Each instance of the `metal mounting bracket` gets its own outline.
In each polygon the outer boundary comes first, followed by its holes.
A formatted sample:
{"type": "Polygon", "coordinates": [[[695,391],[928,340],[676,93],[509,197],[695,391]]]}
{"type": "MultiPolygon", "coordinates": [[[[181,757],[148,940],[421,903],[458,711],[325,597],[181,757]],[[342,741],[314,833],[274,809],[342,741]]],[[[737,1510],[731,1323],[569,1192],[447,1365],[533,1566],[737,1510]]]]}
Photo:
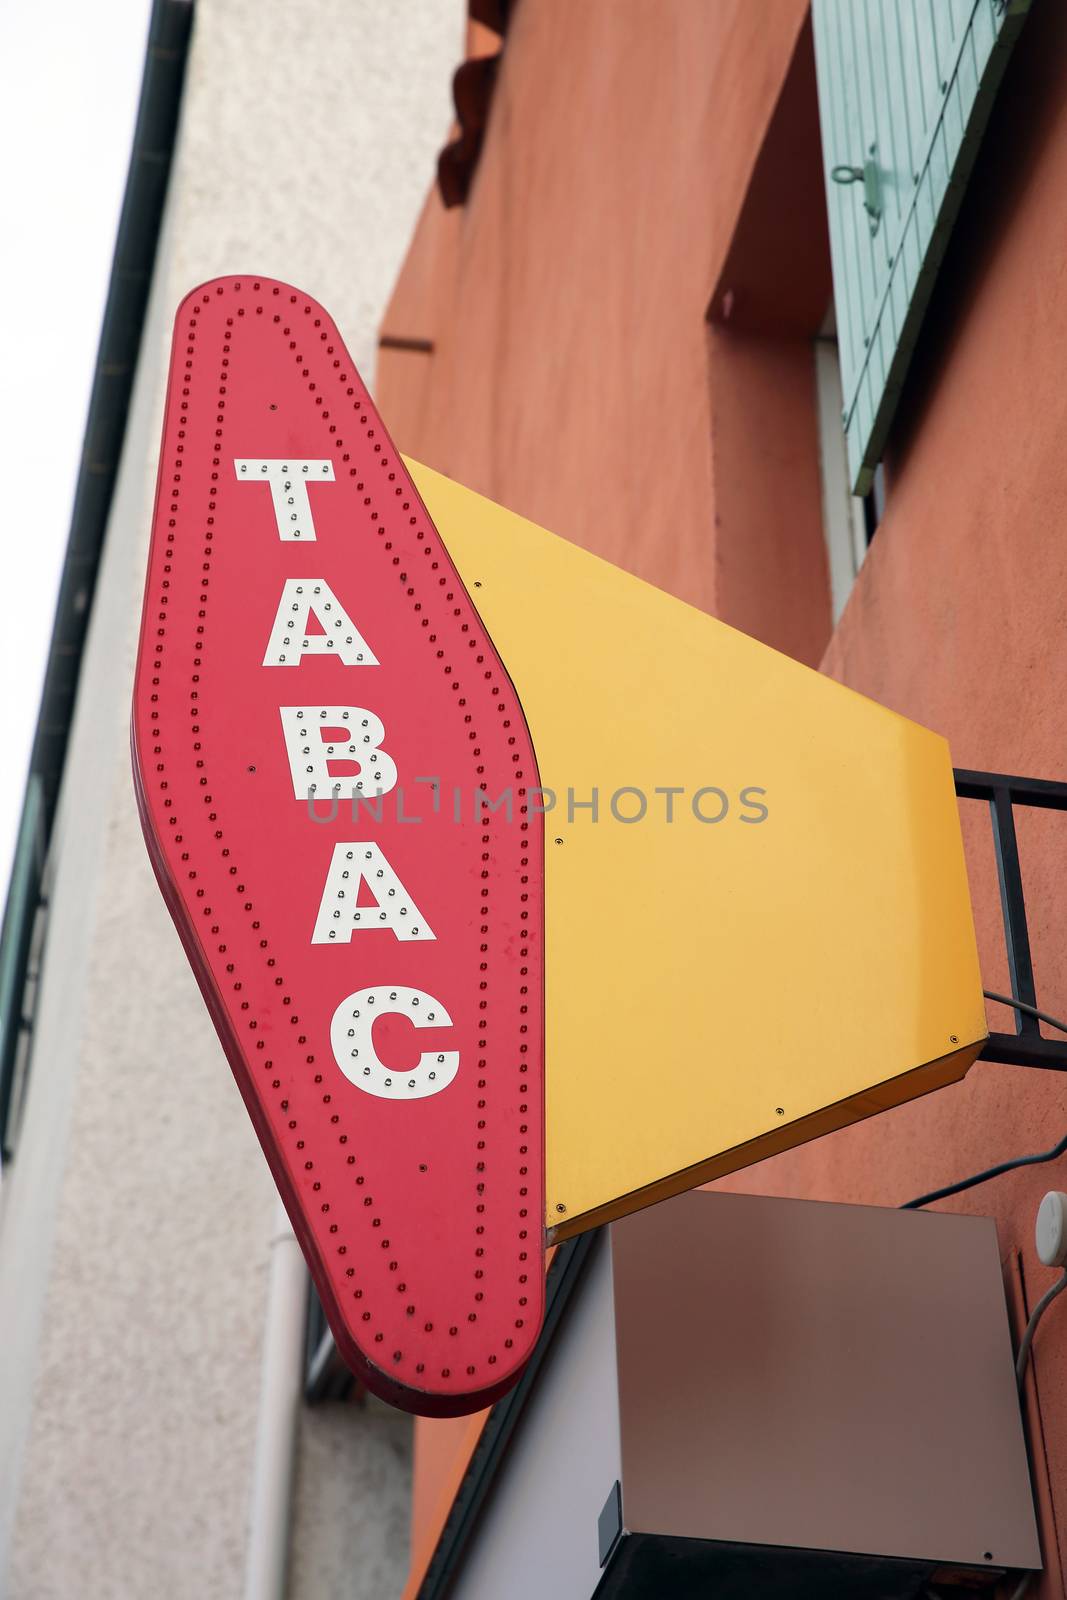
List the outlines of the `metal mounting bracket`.
{"type": "MultiPolygon", "coordinates": [[[[956,793],[960,799],[985,801],[989,806],[998,873],[1002,912],[1012,998],[1024,1005],[1038,1008],[1014,815],[1014,807],[1021,806],[1067,812],[1067,784],[955,768],[956,793]]],[[[1042,1034],[1038,1018],[1016,1011],[1016,1033],[992,1032],[978,1059],[1007,1064],[1067,1071],[1067,1035],[1052,1039],[1042,1034]]]]}

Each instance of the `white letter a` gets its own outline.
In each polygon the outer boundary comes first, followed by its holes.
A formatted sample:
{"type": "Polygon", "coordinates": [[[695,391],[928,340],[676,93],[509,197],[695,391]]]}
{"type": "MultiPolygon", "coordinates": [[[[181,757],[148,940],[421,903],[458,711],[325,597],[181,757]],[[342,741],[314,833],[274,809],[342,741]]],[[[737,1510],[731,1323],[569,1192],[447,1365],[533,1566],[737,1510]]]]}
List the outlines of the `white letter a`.
{"type": "Polygon", "coordinates": [[[296,666],[307,655],[331,654],[336,656],[347,666],[378,665],[377,659],[326,582],[322,578],[286,579],[263,662],[263,666],[296,666]],[[323,632],[310,633],[307,626],[313,615],[321,625],[323,632]]]}
{"type": "Polygon", "coordinates": [[[377,844],[371,841],[335,844],[312,937],[312,943],[348,943],[356,931],[391,930],[398,941],[435,940],[435,936],[377,844]],[[359,890],[364,881],[372,891],[375,903],[359,905],[359,890]]]}

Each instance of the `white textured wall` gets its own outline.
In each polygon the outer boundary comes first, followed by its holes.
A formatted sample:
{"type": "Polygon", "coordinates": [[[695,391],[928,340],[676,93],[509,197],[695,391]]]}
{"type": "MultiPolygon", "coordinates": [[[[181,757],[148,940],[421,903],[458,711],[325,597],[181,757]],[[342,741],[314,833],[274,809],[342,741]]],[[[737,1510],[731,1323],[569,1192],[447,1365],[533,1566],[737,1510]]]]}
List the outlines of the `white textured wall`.
{"type": "MultiPolygon", "coordinates": [[[[329,306],[366,376],[373,370],[374,334],[450,122],[449,80],[462,52],[464,4],[454,0],[198,0],[182,127],[144,352],[87,651],[59,828],[58,864],[29,1098],[17,1162],[5,1178],[0,1233],[0,1592],[14,1600],[202,1600],[240,1595],[262,1340],[272,1191],[265,1165],[149,869],[134,810],[126,729],[171,317],[184,292],[218,273],[254,271],[291,280],[329,306]]],[[[383,1408],[328,1407],[302,1416],[291,1581],[294,1600],[392,1600],[406,1572],[410,1437],[407,1421],[383,1408]]]]}

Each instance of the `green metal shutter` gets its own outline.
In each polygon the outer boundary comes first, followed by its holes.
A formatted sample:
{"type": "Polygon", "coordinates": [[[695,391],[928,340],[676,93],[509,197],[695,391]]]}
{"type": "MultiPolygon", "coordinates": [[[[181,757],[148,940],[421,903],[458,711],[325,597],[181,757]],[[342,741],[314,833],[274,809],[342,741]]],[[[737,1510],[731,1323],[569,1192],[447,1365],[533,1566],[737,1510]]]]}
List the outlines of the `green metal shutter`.
{"type": "Polygon", "coordinates": [[[837,332],[840,354],[850,475],[855,493],[866,494],[883,449],[918,330],[1004,66],[1030,0],[812,0],[820,120],[825,168],[837,332]]]}

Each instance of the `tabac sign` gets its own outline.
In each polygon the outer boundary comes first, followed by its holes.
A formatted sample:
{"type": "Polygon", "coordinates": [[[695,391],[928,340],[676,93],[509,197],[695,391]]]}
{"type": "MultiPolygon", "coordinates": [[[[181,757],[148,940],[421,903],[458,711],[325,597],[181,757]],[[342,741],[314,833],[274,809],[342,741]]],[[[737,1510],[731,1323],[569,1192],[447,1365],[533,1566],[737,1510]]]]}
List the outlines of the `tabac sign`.
{"type": "Polygon", "coordinates": [[[154,867],[345,1357],[375,1392],[412,1410],[444,1415],[480,1408],[514,1383],[541,1329],[545,1244],[962,1076],[986,1032],[949,760],[943,741],[397,454],[327,313],[290,286],[251,276],[207,283],[182,302],[177,318],[135,693],[133,740],[138,801],[154,867]]]}

